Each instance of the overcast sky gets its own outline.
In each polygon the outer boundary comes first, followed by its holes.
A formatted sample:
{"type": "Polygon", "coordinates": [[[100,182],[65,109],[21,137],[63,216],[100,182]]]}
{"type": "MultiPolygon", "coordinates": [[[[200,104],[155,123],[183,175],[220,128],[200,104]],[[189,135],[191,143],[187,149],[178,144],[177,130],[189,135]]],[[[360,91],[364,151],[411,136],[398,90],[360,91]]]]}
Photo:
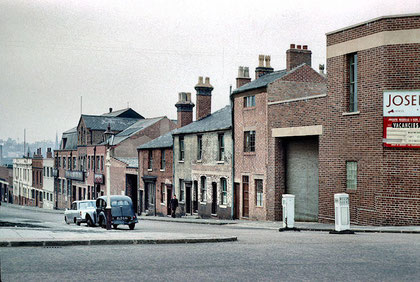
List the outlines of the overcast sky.
{"type": "Polygon", "coordinates": [[[23,139],[23,132],[26,127],[28,141],[54,140],[56,135],[77,125],[80,115],[80,97],[83,96],[83,114],[103,114],[111,107],[115,110],[129,106],[145,117],[167,116],[176,119],[177,92],[192,92],[195,103],[194,86],[200,76],[209,76],[214,89],[212,111],[218,110],[229,103],[229,85],[235,85],[238,66],[249,66],[252,79],[259,54],[271,55],[271,65],[276,69],[285,69],[285,53],[291,43],[307,45],[312,52],[312,67],[318,70],[318,65],[326,62],[325,33],[383,15],[413,13],[420,12],[420,0],[352,1],[226,1],[132,1],[124,0],[36,1],[0,0],[0,138],[5,139],[9,137],[23,139]]]}

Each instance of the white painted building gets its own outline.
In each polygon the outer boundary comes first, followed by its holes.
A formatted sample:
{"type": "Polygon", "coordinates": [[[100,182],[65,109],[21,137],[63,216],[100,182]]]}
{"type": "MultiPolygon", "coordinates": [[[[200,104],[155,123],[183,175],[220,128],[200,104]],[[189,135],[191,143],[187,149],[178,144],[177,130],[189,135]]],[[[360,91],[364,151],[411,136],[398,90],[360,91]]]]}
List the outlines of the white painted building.
{"type": "Polygon", "coordinates": [[[32,158],[18,158],[13,160],[13,187],[14,203],[22,205],[30,205],[33,201],[32,192],[31,194],[32,188],[32,158]]]}
{"type": "Polygon", "coordinates": [[[53,174],[54,162],[54,158],[50,157],[52,158],[44,158],[43,161],[43,208],[48,209],[53,209],[54,205],[54,200],[55,196],[54,191],[54,178],[53,174]]]}

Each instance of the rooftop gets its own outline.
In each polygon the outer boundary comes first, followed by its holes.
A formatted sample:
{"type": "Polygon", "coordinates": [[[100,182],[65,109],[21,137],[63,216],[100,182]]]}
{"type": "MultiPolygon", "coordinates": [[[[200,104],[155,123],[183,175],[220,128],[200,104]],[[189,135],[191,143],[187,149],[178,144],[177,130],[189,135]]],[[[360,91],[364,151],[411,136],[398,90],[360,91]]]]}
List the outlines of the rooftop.
{"type": "Polygon", "coordinates": [[[183,127],[174,130],[172,135],[182,134],[201,133],[214,131],[228,129],[232,127],[231,111],[231,106],[229,105],[223,108],[200,120],[191,123],[183,127]]]}
{"type": "Polygon", "coordinates": [[[148,149],[165,148],[169,148],[173,146],[173,141],[172,132],[174,131],[171,131],[167,133],[144,144],[143,144],[137,148],[140,149],[148,149]]]}
{"type": "Polygon", "coordinates": [[[87,115],[83,115],[80,117],[84,120],[86,127],[92,130],[100,130],[104,131],[107,130],[108,124],[111,126],[111,130],[116,131],[122,131],[126,129],[130,126],[139,121],[139,119],[133,118],[111,117],[105,116],[87,115]]]}

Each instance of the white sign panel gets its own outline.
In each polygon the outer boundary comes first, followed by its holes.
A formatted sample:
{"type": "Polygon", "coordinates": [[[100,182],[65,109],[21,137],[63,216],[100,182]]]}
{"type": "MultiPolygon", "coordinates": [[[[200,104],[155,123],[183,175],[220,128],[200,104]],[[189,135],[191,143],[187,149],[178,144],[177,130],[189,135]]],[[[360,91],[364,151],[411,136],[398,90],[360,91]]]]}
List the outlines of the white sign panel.
{"type": "Polygon", "coordinates": [[[383,108],[383,117],[420,117],[420,90],[403,90],[399,91],[384,91],[383,108]]]}

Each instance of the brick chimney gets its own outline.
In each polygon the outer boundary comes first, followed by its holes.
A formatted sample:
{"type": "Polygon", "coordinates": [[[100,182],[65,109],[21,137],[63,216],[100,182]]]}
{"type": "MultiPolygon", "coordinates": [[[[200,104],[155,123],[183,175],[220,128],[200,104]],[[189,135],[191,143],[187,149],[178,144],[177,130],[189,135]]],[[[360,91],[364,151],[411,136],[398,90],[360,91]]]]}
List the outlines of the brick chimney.
{"type": "Polygon", "coordinates": [[[301,46],[301,45],[290,44],[290,49],[286,51],[286,63],[287,71],[289,71],[294,68],[304,63],[305,63],[309,66],[311,66],[311,57],[312,51],[308,50],[308,46],[306,45],[301,46]]]}
{"type": "Polygon", "coordinates": [[[255,71],[255,79],[257,79],[262,76],[269,73],[273,72],[274,70],[271,66],[271,57],[267,55],[259,55],[259,64],[255,71]],[[264,64],[265,61],[265,66],[264,64]]]}
{"type": "Polygon", "coordinates": [[[196,120],[199,120],[211,114],[211,93],[213,89],[213,87],[210,83],[210,79],[206,76],[204,84],[203,82],[203,77],[199,77],[199,79],[197,85],[195,85],[195,90],[197,91],[196,98],[196,120]]]}
{"type": "Polygon", "coordinates": [[[46,157],[48,158],[52,158],[52,153],[51,148],[47,148],[47,152],[46,157]]]}
{"type": "Polygon", "coordinates": [[[177,103],[175,105],[177,108],[177,128],[179,128],[189,124],[193,121],[193,108],[195,105],[191,101],[191,93],[187,92],[181,92],[177,95],[179,95],[179,99],[177,103]]]}
{"type": "Polygon", "coordinates": [[[251,80],[251,78],[249,76],[249,68],[247,67],[240,66],[238,70],[238,76],[236,79],[236,88],[238,88],[250,82],[251,80]]]}

